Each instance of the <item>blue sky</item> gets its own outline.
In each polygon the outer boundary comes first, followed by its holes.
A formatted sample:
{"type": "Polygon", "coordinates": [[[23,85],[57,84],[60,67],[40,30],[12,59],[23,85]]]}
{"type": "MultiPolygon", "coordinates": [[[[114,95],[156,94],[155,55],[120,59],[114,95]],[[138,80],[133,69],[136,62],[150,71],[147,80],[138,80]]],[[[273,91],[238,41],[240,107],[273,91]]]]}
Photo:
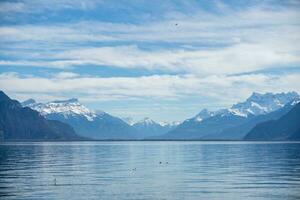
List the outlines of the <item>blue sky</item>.
{"type": "Polygon", "coordinates": [[[77,98],[90,108],[104,111],[122,117],[132,117],[137,120],[147,116],[159,121],[183,120],[193,116],[203,108],[213,110],[229,106],[248,97],[253,92],[273,92],[300,91],[300,1],[296,0],[276,1],[272,0],[260,1],[214,0],[208,1],[149,1],[135,0],[131,1],[97,0],[54,0],[50,1],[32,0],[0,1],[0,88],[12,97],[21,101],[30,98],[45,102],[57,99],[77,98]]]}

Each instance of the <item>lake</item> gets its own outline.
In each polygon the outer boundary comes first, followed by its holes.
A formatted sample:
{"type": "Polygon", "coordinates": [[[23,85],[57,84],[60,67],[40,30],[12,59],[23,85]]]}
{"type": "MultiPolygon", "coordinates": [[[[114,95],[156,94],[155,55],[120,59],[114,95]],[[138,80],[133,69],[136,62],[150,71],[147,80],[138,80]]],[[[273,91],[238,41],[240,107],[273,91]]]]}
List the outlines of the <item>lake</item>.
{"type": "Polygon", "coordinates": [[[71,200],[82,199],[126,199],[130,200],[141,199],[157,199],[178,200],[220,199],[224,200],[243,199],[300,199],[300,143],[258,142],[214,142],[144,141],[124,141],[120,142],[55,142],[21,143],[4,143],[0,145],[0,199],[4,200],[13,199],[22,200],[31,199],[67,199],[71,200]]]}

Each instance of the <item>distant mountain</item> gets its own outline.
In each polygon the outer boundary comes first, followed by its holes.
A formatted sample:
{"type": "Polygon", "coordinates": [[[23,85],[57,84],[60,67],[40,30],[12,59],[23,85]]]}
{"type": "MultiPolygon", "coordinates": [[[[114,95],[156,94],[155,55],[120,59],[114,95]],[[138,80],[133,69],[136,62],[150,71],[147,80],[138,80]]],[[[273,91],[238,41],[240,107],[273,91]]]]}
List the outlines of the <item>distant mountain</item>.
{"type": "Polygon", "coordinates": [[[231,110],[241,114],[242,115],[246,116],[251,115],[255,115],[255,116],[269,113],[279,109],[283,107],[288,103],[292,101],[297,98],[300,98],[300,97],[296,92],[280,93],[275,94],[271,93],[268,93],[262,94],[254,92],[245,102],[239,103],[236,104],[231,107],[231,110]]]}
{"type": "Polygon", "coordinates": [[[300,103],[297,103],[289,112],[281,117],[277,120],[272,120],[257,124],[245,137],[245,140],[300,140],[300,103]]]}
{"type": "Polygon", "coordinates": [[[0,91],[0,129],[3,133],[4,140],[69,140],[80,139],[80,137],[76,135],[73,129],[68,125],[64,123],[58,121],[52,120],[47,120],[37,112],[27,107],[24,108],[18,101],[10,99],[4,92],[0,91]]]}
{"type": "Polygon", "coordinates": [[[83,105],[75,98],[67,100],[61,101],[54,101],[46,103],[37,103],[33,101],[27,101],[23,102],[23,106],[28,106],[33,109],[37,111],[42,115],[49,119],[57,120],[68,124],[72,126],[79,135],[95,139],[132,139],[136,137],[134,129],[122,120],[119,118],[110,115],[104,112],[95,112],[90,110],[83,105]],[[34,102],[30,104],[27,102],[34,102]]]}
{"type": "MultiPolygon", "coordinates": [[[[22,103],[24,107],[29,107],[39,112],[41,115],[50,120],[56,120],[71,125],[80,136],[96,139],[206,139],[229,140],[238,140],[251,137],[247,135],[251,131],[255,130],[257,124],[266,123],[269,121],[279,120],[288,113],[300,100],[300,96],[295,92],[273,94],[269,93],[262,94],[254,93],[244,101],[233,105],[229,108],[215,111],[210,111],[206,109],[201,110],[197,115],[179,124],[175,123],[156,122],[148,118],[142,120],[135,123],[131,118],[121,119],[108,114],[102,111],[93,112],[84,106],[76,99],[72,99],[61,101],[54,101],[46,103],[37,103],[32,98],[22,103]]],[[[57,123],[50,126],[58,132],[60,127],[57,123]]],[[[295,138],[299,137],[296,130],[289,138],[295,138]]],[[[270,135],[266,133],[266,139],[270,135]]],[[[255,137],[257,133],[253,132],[255,137]]],[[[48,122],[50,125],[52,122],[48,122]]]]}
{"type": "Polygon", "coordinates": [[[152,137],[158,136],[166,133],[176,127],[176,124],[171,123],[158,123],[154,121],[149,118],[144,118],[144,119],[140,121],[133,124],[132,127],[136,130],[138,137],[138,138],[143,139],[147,138],[152,137]]]}
{"type": "Polygon", "coordinates": [[[295,99],[300,98],[296,92],[290,92],[286,93],[281,93],[277,94],[267,93],[264,94],[254,93],[248,98],[243,102],[234,105],[228,109],[223,109],[213,112],[211,112],[205,109],[201,111],[198,115],[190,119],[186,120],[176,128],[162,136],[163,139],[238,139],[243,138],[246,133],[256,124],[256,119],[258,123],[259,122],[264,120],[264,116],[260,119],[255,117],[262,115],[265,115],[281,108],[288,103],[295,99]],[[240,133],[239,134],[239,129],[245,131],[240,133]],[[232,134],[237,132],[238,136],[232,134]],[[249,125],[245,123],[250,122],[249,125]],[[232,133],[231,135],[230,130],[232,133]]]}
{"type": "Polygon", "coordinates": [[[295,99],[294,101],[290,102],[283,107],[270,113],[254,116],[250,118],[248,118],[245,122],[240,125],[225,129],[219,133],[214,135],[208,135],[202,139],[208,139],[229,140],[242,140],[250,130],[254,128],[259,123],[271,120],[276,120],[278,119],[287,113],[294,107],[295,103],[296,102],[300,101],[300,99],[295,99]]]}
{"type": "Polygon", "coordinates": [[[196,117],[185,121],[173,130],[172,130],[161,137],[163,139],[202,139],[204,136],[209,135],[213,135],[218,133],[227,128],[233,127],[242,124],[247,118],[227,112],[226,113],[220,114],[204,119],[199,122],[196,117]]]}
{"type": "Polygon", "coordinates": [[[42,104],[44,103],[36,103],[34,99],[30,99],[22,103],[23,106],[31,107],[33,109],[39,112],[44,116],[49,117],[47,116],[57,115],[55,114],[63,115],[64,118],[79,117],[79,116],[84,118],[89,121],[93,121],[96,117],[96,113],[91,111],[87,108],[81,104],[80,104],[78,100],[74,98],[62,101],[53,101],[48,103],[42,104]]]}
{"type": "Polygon", "coordinates": [[[206,109],[204,109],[200,111],[196,116],[189,120],[192,120],[196,122],[200,122],[204,120],[202,119],[206,119],[214,116],[219,113],[215,112],[209,111],[206,109]]]}

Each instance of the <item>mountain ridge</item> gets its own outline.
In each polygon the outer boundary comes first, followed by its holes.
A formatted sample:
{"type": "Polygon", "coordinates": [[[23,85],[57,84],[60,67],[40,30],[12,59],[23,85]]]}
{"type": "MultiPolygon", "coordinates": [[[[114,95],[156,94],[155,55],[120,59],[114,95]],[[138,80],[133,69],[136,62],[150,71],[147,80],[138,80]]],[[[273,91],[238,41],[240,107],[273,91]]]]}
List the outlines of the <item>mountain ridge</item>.
{"type": "Polygon", "coordinates": [[[4,132],[3,134],[4,140],[76,140],[83,139],[76,134],[72,127],[68,125],[58,121],[54,120],[47,120],[36,111],[31,109],[27,107],[22,107],[21,103],[15,100],[10,99],[3,91],[0,91],[0,129],[4,132]]]}
{"type": "Polygon", "coordinates": [[[291,110],[278,119],[276,120],[269,120],[258,124],[243,138],[246,140],[287,140],[300,139],[300,103],[297,103],[291,110]]]}
{"type": "Polygon", "coordinates": [[[95,139],[136,139],[136,134],[134,130],[122,120],[118,118],[101,111],[102,112],[95,112],[90,110],[79,102],[77,98],[72,98],[65,100],[57,100],[45,103],[37,103],[26,105],[40,113],[48,119],[57,120],[68,124],[74,128],[79,135],[90,138],[95,139]]]}
{"type": "Polygon", "coordinates": [[[133,124],[132,127],[137,131],[139,139],[140,138],[146,139],[147,138],[159,136],[166,133],[176,127],[176,124],[170,123],[160,123],[153,120],[148,117],[145,117],[145,118],[133,124]]]}
{"type": "Polygon", "coordinates": [[[198,114],[194,117],[186,120],[176,128],[165,134],[160,138],[167,139],[202,139],[207,138],[221,139],[214,136],[219,135],[225,130],[229,130],[235,127],[238,127],[250,120],[256,117],[261,115],[270,113],[279,109],[283,107],[288,103],[296,99],[300,99],[300,96],[296,92],[278,93],[277,94],[269,93],[262,94],[254,92],[243,102],[233,104],[230,108],[226,109],[222,109],[212,112],[205,109],[198,114]]]}
{"type": "MultiPolygon", "coordinates": [[[[254,126],[269,120],[277,120],[288,112],[296,105],[300,102],[300,97],[296,92],[278,93],[267,93],[261,94],[254,91],[246,100],[232,105],[230,108],[213,111],[203,109],[196,115],[192,118],[186,120],[179,124],[173,123],[165,123],[157,122],[147,117],[135,123],[130,118],[127,123],[122,119],[108,114],[102,111],[97,112],[90,110],[79,102],[79,100],[75,98],[64,100],[57,100],[45,103],[38,103],[33,99],[28,99],[21,104],[25,107],[29,107],[39,112],[41,116],[45,117],[49,120],[54,120],[71,125],[80,136],[96,139],[145,139],[149,138],[154,139],[205,139],[238,140],[243,139],[254,126]]],[[[7,97],[2,95],[0,99],[7,100],[7,97]]]]}

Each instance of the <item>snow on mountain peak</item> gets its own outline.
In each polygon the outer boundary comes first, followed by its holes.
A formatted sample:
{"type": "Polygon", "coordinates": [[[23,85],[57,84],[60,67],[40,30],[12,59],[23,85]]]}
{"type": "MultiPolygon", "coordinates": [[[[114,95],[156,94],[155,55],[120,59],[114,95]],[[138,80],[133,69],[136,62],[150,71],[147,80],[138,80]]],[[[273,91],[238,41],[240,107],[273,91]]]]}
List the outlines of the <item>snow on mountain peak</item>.
{"type": "Polygon", "coordinates": [[[278,93],[275,94],[271,93],[259,94],[261,93],[254,92],[250,97],[246,99],[246,101],[239,103],[233,105],[229,110],[237,115],[248,117],[246,116],[251,115],[257,115],[266,114],[274,111],[278,109],[283,107],[283,106],[297,98],[299,98],[299,96],[296,92],[278,93]]]}
{"type": "Polygon", "coordinates": [[[195,121],[200,122],[204,119],[214,116],[216,113],[217,112],[208,111],[207,109],[203,109],[193,118],[191,118],[195,121]]]}
{"type": "Polygon", "coordinates": [[[73,99],[58,101],[54,101],[46,103],[35,103],[28,105],[28,106],[44,115],[55,114],[61,114],[66,118],[68,118],[68,116],[76,116],[80,115],[85,117],[88,121],[93,121],[95,117],[97,117],[96,113],[90,110],[81,104],[79,103],[78,99],[72,98],[73,99]]]}
{"type": "Polygon", "coordinates": [[[299,103],[300,103],[300,97],[299,97],[297,98],[296,98],[292,101],[290,103],[291,106],[293,106],[299,103]]]}
{"type": "Polygon", "coordinates": [[[271,93],[269,92],[264,94],[253,92],[251,96],[244,101],[233,105],[230,109],[221,109],[217,111],[212,112],[205,109],[201,110],[196,116],[188,120],[188,121],[192,120],[196,122],[202,122],[204,119],[218,115],[222,116],[221,117],[233,115],[241,117],[247,117],[251,115],[260,115],[269,113],[281,108],[288,104],[294,105],[300,102],[300,98],[299,94],[295,92],[279,93],[271,93]]]}

